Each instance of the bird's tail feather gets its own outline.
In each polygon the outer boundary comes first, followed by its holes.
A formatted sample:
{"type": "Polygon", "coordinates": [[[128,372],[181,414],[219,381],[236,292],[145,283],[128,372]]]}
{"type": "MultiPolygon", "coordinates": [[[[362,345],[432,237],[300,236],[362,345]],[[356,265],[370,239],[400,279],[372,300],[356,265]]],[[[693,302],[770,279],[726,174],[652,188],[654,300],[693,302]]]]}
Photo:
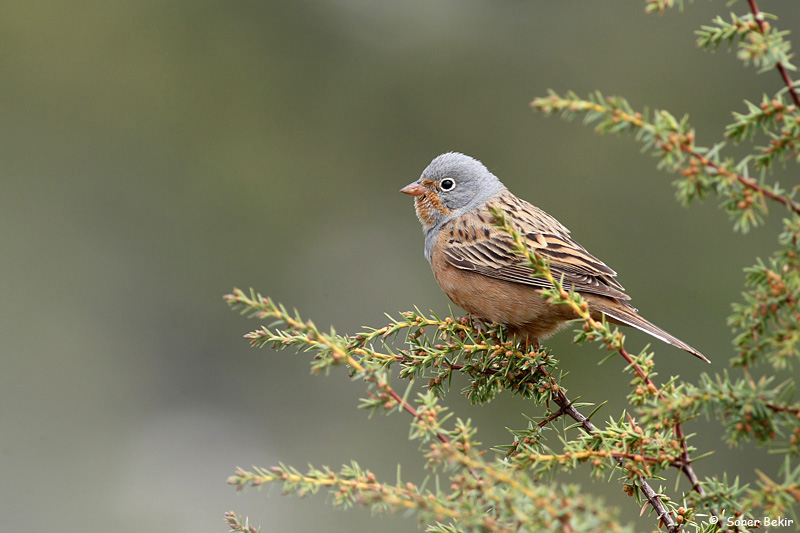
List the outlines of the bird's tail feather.
{"type": "Polygon", "coordinates": [[[601,312],[606,315],[607,319],[612,322],[630,326],[640,330],[666,343],[682,349],[708,363],[711,362],[703,354],[693,347],[641,317],[632,307],[628,306],[626,302],[618,302],[623,305],[606,306],[602,304],[596,305],[600,302],[594,302],[593,310],[601,312]]]}

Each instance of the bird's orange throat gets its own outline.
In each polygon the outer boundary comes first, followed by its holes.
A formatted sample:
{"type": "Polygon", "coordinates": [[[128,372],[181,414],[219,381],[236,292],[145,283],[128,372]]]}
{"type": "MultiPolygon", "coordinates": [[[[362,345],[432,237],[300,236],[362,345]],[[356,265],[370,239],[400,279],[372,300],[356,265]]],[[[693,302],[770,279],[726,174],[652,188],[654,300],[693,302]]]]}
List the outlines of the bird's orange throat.
{"type": "Polygon", "coordinates": [[[452,211],[443,205],[440,200],[438,194],[433,191],[428,191],[421,195],[415,198],[415,208],[417,216],[422,224],[426,227],[430,227],[434,225],[435,221],[435,212],[447,215],[452,214],[452,211]]]}

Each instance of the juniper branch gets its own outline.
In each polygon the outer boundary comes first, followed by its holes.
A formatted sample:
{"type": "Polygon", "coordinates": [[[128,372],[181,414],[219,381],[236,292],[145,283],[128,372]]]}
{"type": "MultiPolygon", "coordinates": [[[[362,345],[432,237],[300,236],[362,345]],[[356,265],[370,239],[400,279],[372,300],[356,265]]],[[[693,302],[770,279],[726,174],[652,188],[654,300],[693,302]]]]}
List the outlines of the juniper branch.
{"type": "MultiPolygon", "coordinates": [[[[800,107],[800,100],[795,83],[791,78],[788,72],[788,68],[783,61],[778,61],[775,67],[779,73],[796,107],[800,107]]],[[[749,7],[758,26],[758,30],[763,36],[768,32],[768,26],[765,20],[764,14],[760,11],[755,0],[748,0],[749,7]]]]}
{"type": "Polygon", "coordinates": [[[653,112],[653,120],[648,119],[649,111],[635,112],[625,99],[617,97],[604,97],[599,93],[588,99],[582,99],[570,91],[564,98],[551,90],[548,96],[534,99],[530,104],[534,109],[548,115],[560,113],[568,119],[578,113],[582,113],[586,122],[598,122],[596,130],[602,133],[630,132],[660,159],[659,167],[679,172],[685,179],[677,182],[679,198],[686,204],[696,197],[701,198],[713,191],[729,197],[729,212],[735,207],[742,217],[736,226],[744,230],[759,220],[756,208],[766,213],[766,204],[759,199],[765,198],[780,204],[800,215],[800,204],[778,187],[769,187],[733,169],[735,165],[730,160],[722,160],[719,155],[722,143],[709,149],[695,146],[695,132],[690,126],[686,117],[679,121],[666,111],[660,110],[653,112]],[[731,188],[736,183],[741,189],[731,188]]]}
{"type": "MultiPolygon", "coordinates": [[[[425,325],[462,333],[466,342],[470,341],[466,334],[475,333],[465,321],[427,319],[413,314],[405,314],[405,323],[396,323],[347,340],[333,334],[323,334],[309,321],[304,321],[296,314],[290,315],[285,308],[252,291],[249,296],[238,288],[225,298],[231,306],[243,306],[243,312],[262,319],[271,318],[290,327],[289,331],[273,331],[265,327],[246,335],[253,345],[293,346],[299,349],[313,349],[322,354],[322,361],[315,362],[315,369],[327,368],[325,361],[330,360],[331,364],[346,364],[353,369],[353,377],[362,377],[376,389],[373,406],[391,410],[396,406],[412,415],[421,434],[431,434],[444,446],[459,446],[452,441],[451,434],[439,427],[438,410],[428,407],[420,411],[392,389],[381,374],[370,371],[370,361],[383,365],[392,362],[408,363],[414,359],[408,356],[383,353],[367,348],[367,340],[379,338],[384,341],[388,336],[413,327],[421,329],[425,325]],[[361,363],[355,357],[362,357],[361,363]]],[[[541,383],[534,376],[517,378],[519,383],[540,383],[542,389],[552,395],[552,400],[560,407],[559,412],[577,421],[587,433],[597,434],[597,430],[588,418],[582,414],[568,398],[556,380],[549,374],[541,353],[532,353],[530,370],[544,377],[545,382],[541,383]]],[[[647,501],[670,531],[677,531],[677,522],[643,476],[639,476],[638,485],[647,501]]],[[[460,458],[459,463],[477,478],[488,475],[497,482],[507,480],[506,476],[466,458],[460,458]]],[[[645,459],[636,454],[611,454],[607,456],[613,458],[619,466],[625,468],[624,460],[646,463],[658,460],[654,458],[645,459]]],[[[471,344],[462,344],[473,351],[489,352],[493,349],[479,336],[471,344]]],[[[264,479],[240,473],[230,481],[238,486],[264,479]]],[[[498,374],[504,371],[503,367],[489,368],[476,369],[477,373],[498,374]]],[[[507,342],[500,342],[500,355],[507,357],[507,342]]],[[[464,370],[466,365],[450,362],[451,369],[464,370]]],[[[518,352],[517,357],[523,358],[524,354],[518,352]]]]}
{"type": "MultiPolygon", "coordinates": [[[[640,490],[646,499],[654,509],[660,522],[662,522],[670,533],[677,533],[679,526],[670,512],[664,505],[660,496],[650,486],[644,476],[639,475],[638,478],[640,490]]],[[[598,430],[590,420],[576,409],[560,387],[554,394],[553,401],[560,407],[560,411],[580,424],[581,428],[588,434],[592,435],[597,434],[598,430]]],[[[613,456],[619,467],[625,469],[623,457],[613,456]]],[[[539,368],[540,372],[546,374],[546,370],[539,368]]]]}

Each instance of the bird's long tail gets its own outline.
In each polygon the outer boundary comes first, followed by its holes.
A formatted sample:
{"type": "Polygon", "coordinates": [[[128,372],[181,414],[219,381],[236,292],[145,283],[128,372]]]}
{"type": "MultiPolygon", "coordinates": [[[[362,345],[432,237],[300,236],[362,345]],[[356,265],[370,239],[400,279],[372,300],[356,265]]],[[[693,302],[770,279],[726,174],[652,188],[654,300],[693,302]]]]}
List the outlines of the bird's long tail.
{"type": "Polygon", "coordinates": [[[606,315],[607,319],[611,322],[630,326],[640,330],[666,343],[682,349],[708,363],[711,362],[703,354],[693,347],[655,325],[646,320],[637,313],[635,309],[625,302],[617,301],[615,305],[605,305],[604,303],[594,300],[591,307],[593,311],[599,311],[606,315]]]}

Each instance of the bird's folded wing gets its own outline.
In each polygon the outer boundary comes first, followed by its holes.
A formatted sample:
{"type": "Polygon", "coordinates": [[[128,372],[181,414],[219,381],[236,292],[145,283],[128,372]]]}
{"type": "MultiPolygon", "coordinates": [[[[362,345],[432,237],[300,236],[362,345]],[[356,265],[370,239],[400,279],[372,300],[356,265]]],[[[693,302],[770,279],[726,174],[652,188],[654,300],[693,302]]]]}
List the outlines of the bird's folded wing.
{"type": "MultiPolygon", "coordinates": [[[[625,300],[629,300],[629,296],[622,292],[623,288],[614,278],[615,272],[588,252],[566,234],[547,233],[530,231],[525,234],[528,245],[531,250],[548,260],[554,278],[563,280],[565,288],[625,300]]],[[[472,232],[476,236],[486,236],[485,238],[461,239],[450,239],[444,253],[447,262],[456,268],[475,272],[492,278],[539,287],[551,287],[548,281],[540,277],[533,277],[535,271],[525,264],[525,259],[514,253],[510,236],[493,231],[491,232],[472,232]]]]}

